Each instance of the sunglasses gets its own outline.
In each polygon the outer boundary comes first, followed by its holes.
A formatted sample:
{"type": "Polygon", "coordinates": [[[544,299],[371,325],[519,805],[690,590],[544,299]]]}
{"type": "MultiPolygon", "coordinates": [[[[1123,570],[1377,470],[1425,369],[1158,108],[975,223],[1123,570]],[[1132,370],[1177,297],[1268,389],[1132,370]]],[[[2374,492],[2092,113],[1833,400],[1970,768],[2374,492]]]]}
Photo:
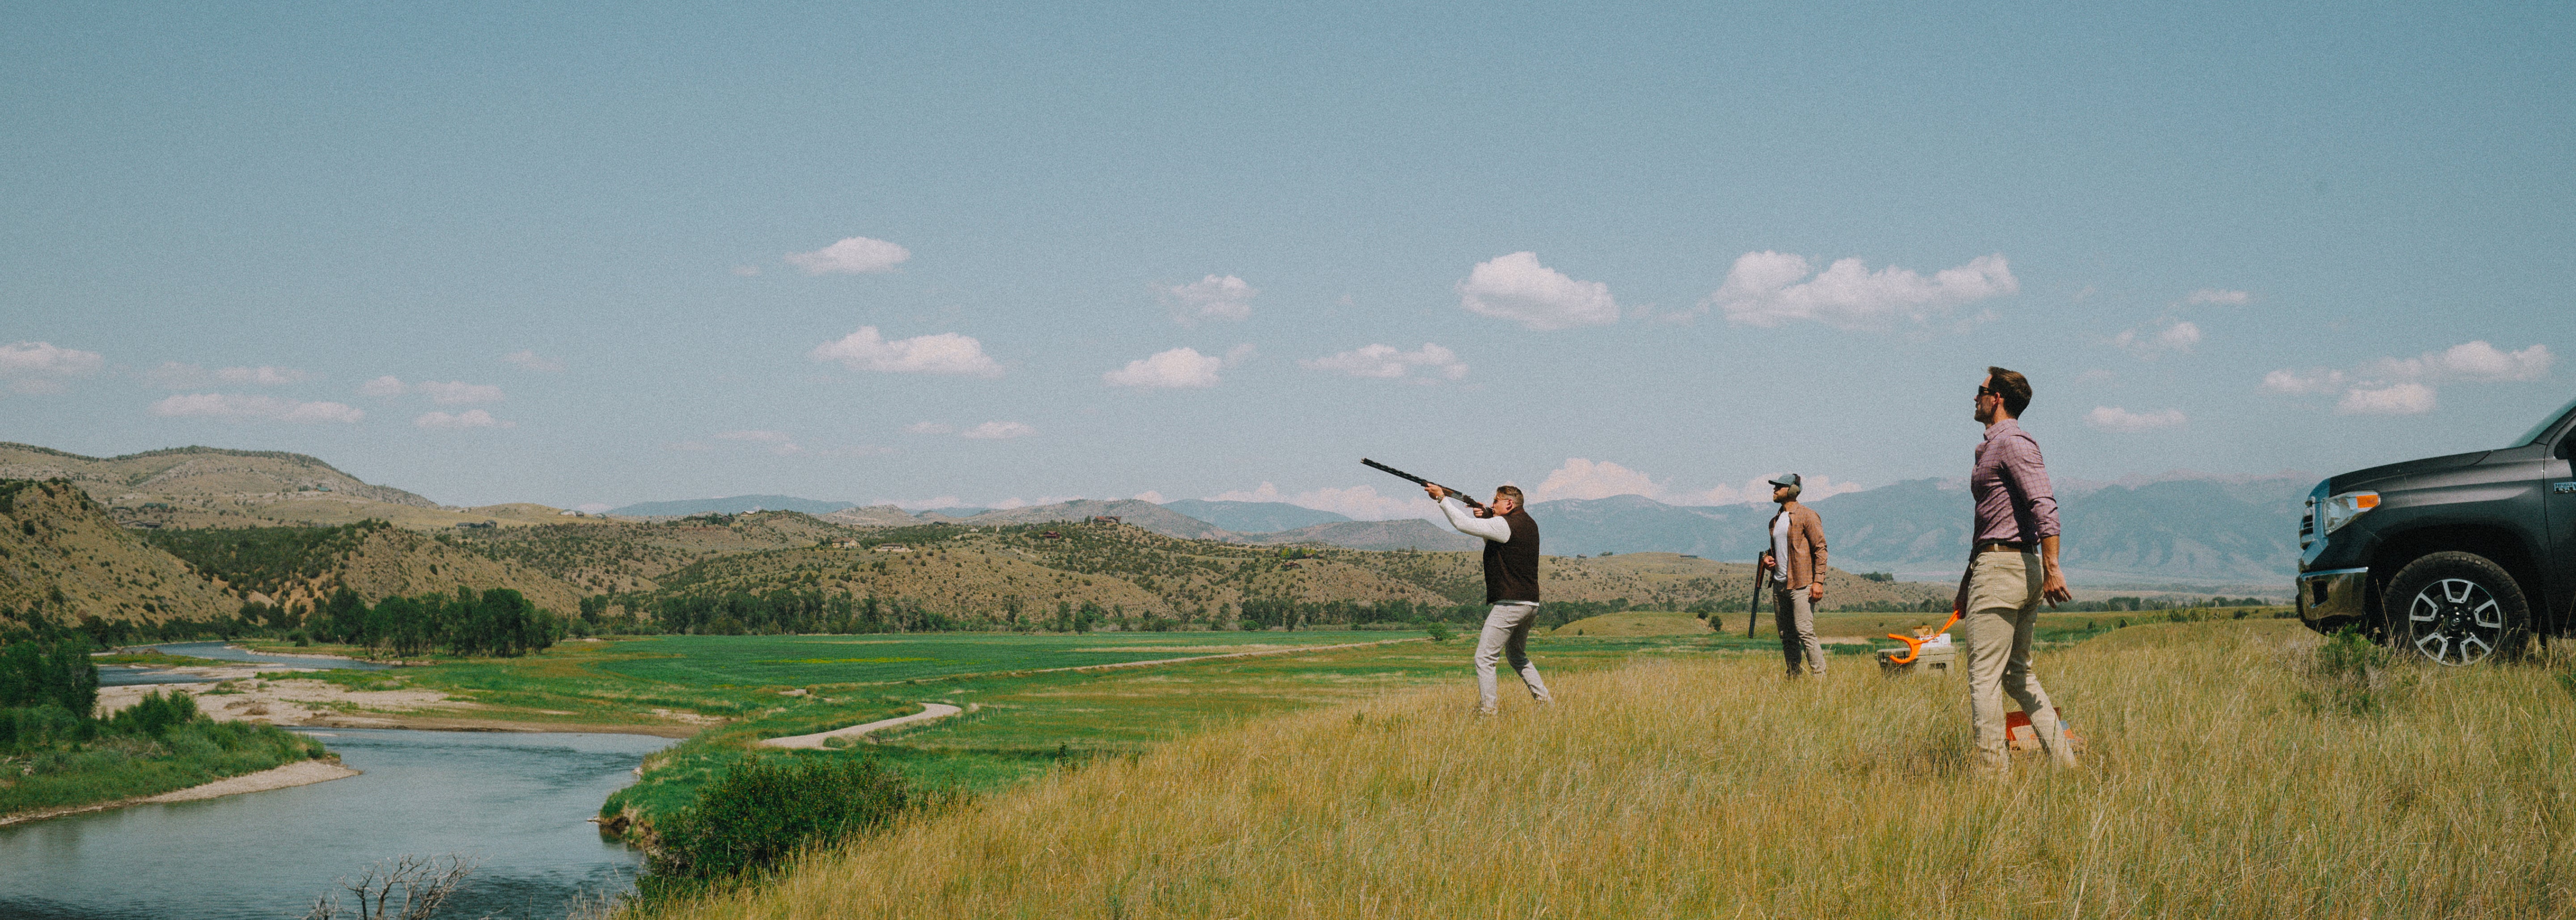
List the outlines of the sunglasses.
{"type": "Polygon", "coordinates": [[[1979,385],[1975,394],[1981,398],[1987,396],[2002,396],[2001,392],[1984,385],[1979,385]]]}

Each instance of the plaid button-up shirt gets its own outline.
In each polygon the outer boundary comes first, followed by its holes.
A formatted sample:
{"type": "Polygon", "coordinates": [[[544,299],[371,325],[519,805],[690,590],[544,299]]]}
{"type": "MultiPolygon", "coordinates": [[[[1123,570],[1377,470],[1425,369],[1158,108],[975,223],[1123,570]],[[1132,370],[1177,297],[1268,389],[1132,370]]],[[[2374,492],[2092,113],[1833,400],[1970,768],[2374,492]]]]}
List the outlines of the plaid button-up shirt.
{"type": "Polygon", "coordinates": [[[1969,485],[1975,506],[1973,542],[1997,540],[2035,544],[2043,538],[2060,535],[2057,506],[2040,450],[2033,439],[2011,418],[1990,426],[1976,452],[1969,485]]]}

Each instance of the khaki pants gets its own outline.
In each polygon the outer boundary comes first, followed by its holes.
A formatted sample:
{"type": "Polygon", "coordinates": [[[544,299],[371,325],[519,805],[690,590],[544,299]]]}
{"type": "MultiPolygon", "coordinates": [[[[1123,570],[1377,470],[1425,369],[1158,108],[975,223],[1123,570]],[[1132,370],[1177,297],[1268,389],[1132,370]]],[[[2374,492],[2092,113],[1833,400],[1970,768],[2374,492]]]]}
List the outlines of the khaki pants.
{"type": "Polygon", "coordinates": [[[1813,602],[1807,588],[1775,590],[1775,620],[1788,674],[1792,677],[1802,675],[1800,659],[1804,658],[1805,674],[1821,676],[1826,672],[1825,656],[1814,628],[1813,602]]]}
{"type": "Polygon", "coordinates": [[[1496,664],[1506,656],[1537,702],[1549,703],[1552,699],[1538,671],[1525,652],[1526,639],[1535,622],[1538,605],[1534,603],[1506,603],[1494,604],[1484,625],[1474,657],[1474,662],[1480,694],[1479,712],[1489,714],[1496,712],[1498,701],[1496,664]]]}
{"type": "Polygon", "coordinates": [[[1964,641],[1978,768],[1999,773],[2009,768],[2003,696],[2009,695],[2031,719],[2032,727],[2039,740],[2060,763],[2073,763],[2053,708],[2030,664],[2029,653],[2045,573],[2038,553],[1997,553],[1980,553],[1973,560],[1965,613],[1957,630],[1964,641]]]}

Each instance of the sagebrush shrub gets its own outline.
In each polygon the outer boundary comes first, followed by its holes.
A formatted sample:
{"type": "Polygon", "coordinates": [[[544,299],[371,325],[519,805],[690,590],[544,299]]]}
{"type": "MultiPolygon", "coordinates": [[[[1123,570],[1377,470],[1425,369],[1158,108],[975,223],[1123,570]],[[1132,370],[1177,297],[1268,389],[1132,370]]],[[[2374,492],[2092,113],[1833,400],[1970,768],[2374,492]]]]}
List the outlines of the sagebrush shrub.
{"type": "Polygon", "coordinates": [[[800,847],[828,842],[887,824],[914,799],[901,777],[871,760],[792,756],[746,758],[700,792],[693,804],[661,823],[650,861],[654,889],[677,892],[711,881],[734,879],[776,867],[800,847]]]}

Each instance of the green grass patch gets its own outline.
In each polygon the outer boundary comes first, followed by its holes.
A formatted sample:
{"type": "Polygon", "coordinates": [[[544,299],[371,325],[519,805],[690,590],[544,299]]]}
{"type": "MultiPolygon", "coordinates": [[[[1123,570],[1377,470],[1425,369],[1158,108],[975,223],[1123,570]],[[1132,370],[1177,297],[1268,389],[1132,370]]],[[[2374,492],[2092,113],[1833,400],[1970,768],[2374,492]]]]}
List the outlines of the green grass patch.
{"type": "Polygon", "coordinates": [[[0,758],[0,815],[28,810],[84,805],[168,792],[328,754],[321,742],[271,726],[240,722],[214,722],[202,719],[170,727],[159,737],[143,734],[102,734],[92,740],[0,758]]]}

